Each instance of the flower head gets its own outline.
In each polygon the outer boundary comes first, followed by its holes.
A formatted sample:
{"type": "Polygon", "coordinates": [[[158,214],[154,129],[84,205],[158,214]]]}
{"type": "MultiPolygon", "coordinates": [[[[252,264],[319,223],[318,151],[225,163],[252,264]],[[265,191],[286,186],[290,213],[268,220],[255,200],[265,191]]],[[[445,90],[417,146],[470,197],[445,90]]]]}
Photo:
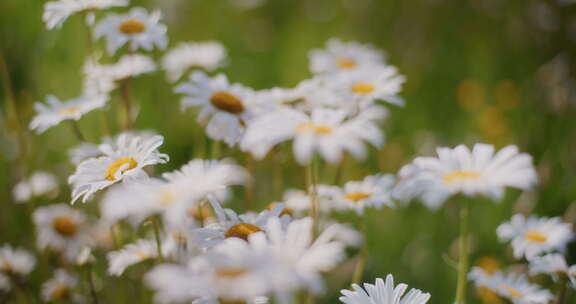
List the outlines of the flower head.
{"type": "Polygon", "coordinates": [[[107,97],[102,95],[96,96],[87,96],[81,97],[64,102],[62,102],[52,95],[47,95],[47,104],[36,102],[35,107],[37,114],[32,120],[30,124],[30,129],[34,130],[38,133],[42,133],[51,127],[56,125],[65,120],[78,120],[85,114],[95,109],[103,107],[106,103],[108,99],[107,97]]]}
{"type": "Polygon", "coordinates": [[[166,26],[160,23],[161,14],[158,10],[148,14],[145,8],[135,7],[125,14],[111,14],[101,20],[96,26],[94,34],[97,39],[101,37],[106,37],[107,43],[107,49],[110,54],[115,53],[117,49],[128,43],[130,48],[133,52],[140,48],[150,52],[154,46],[163,49],[167,47],[166,26]]]}
{"type": "Polygon", "coordinates": [[[399,284],[395,287],[393,276],[389,274],[386,278],[386,281],[380,278],[376,279],[375,284],[371,284],[365,283],[363,288],[356,284],[352,285],[353,290],[343,290],[340,292],[344,295],[340,299],[341,302],[348,304],[426,304],[430,298],[430,293],[424,293],[417,289],[410,289],[408,293],[404,295],[405,291],[409,287],[405,284],[399,284]]]}
{"type": "Polygon", "coordinates": [[[48,29],[52,29],[60,27],[68,17],[76,13],[81,12],[103,9],[113,7],[127,6],[129,1],[127,0],[58,0],[47,2],[44,6],[44,12],[42,18],[48,29]]]}
{"type": "Polygon", "coordinates": [[[186,43],[182,43],[169,51],[167,53],[162,60],[162,67],[166,70],[169,80],[173,82],[177,81],[187,71],[192,68],[200,68],[209,71],[213,71],[218,68],[221,67],[226,59],[226,50],[223,45],[217,42],[209,41],[211,42],[186,43]]]}
{"type": "Polygon", "coordinates": [[[319,74],[333,73],[337,72],[354,70],[362,68],[369,68],[384,64],[384,57],[383,53],[375,49],[371,46],[362,44],[355,42],[343,42],[337,39],[330,39],[327,43],[325,49],[320,49],[312,50],[309,55],[310,65],[310,69],[312,73],[319,74]]]}
{"type": "Polygon", "coordinates": [[[363,142],[366,141],[377,147],[383,143],[383,134],[373,120],[358,116],[349,118],[345,111],[321,108],[316,109],[309,115],[300,111],[287,108],[281,108],[271,113],[264,114],[251,123],[241,144],[241,148],[246,151],[250,151],[256,158],[263,158],[273,146],[288,140],[294,139],[293,148],[295,159],[301,164],[308,164],[317,151],[327,162],[335,163],[341,160],[344,152],[348,152],[358,159],[365,157],[366,149],[363,142]]]}
{"type": "Polygon", "coordinates": [[[19,248],[14,248],[10,245],[7,244],[0,247],[0,272],[2,273],[9,274],[26,275],[30,273],[34,268],[36,264],[36,259],[29,251],[19,248]]]}
{"type": "Polygon", "coordinates": [[[81,197],[83,197],[82,201],[85,202],[96,192],[120,181],[144,178],[148,175],[144,172],[143,168],[149,165],[159,164],[167,162],[169,158],[168,155],[158,152],[157,149],[163,142],[163,136],[155,136],[149,139],[145,139],[139,136],[134,136],[127,134],[121,134],[113,144],[102,144],[99,148],[104,156],[88,159],[79,164],[75,173],[69,177],[68,182],[74,187],[72,195],[72,203],[81,197]]]}
{"type": "Polygon", "coordinates": [[[485,195],[494,200],[501,200],[506,186],[526,190],[530,189],[537,182],[537,175],[532,163],[532,158],[527,154],[518,152],[517,146],[508,146],[495,153],[494,146],[486,144],[476,144],[471,150],[462,144],[452,149],[444,147],[437,149],[438,157],[418,157],[412,163],[405,166],[399,172],[400,182],[394,193],[397,197],[407,200],[416,197],[420,197],[425,205],[431,208],[438,208],[451,196],[460,192],[466,196],[485,195]]]}
{"type": "Polygon", "coordinates": [[[47,302],[60,301],[75,301],[73,302],[81,301],[81,297],[77,294],[74,293],[74,290],[78,284],[78,279],[66,271],[62,269],[58,269],[55,273],[54,277],[43,284],[42,289],[42,296],[43,300],[47,302]]]}
{"type": "Polygon", "coordinates": [[[515,214],[511,220],[500,225],[497,230],[498,237],[503,241],[512,241],[512,245],[515,257],[520,258],[523,256],[530,260],[539,255],[553,251],[557,251],[564,252],[566,244],[574,238],[574,234],[572,230],[572,225],[568,223],[563,223],[560,217],[550,218],[532,216],[527,218],[520,214],[515,214]]]}

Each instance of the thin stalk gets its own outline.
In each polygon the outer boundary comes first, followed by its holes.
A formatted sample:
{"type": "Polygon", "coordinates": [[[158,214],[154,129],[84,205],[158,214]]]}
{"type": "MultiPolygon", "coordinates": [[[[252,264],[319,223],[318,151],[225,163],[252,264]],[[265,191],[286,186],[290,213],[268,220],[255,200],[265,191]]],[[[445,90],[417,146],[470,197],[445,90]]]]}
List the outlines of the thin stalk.
{"type": "MultiPolygon", "coordinates": [[[[17,175],[18,180],[24,177],[26,173],[26,160],[28,152],[26,141],[26,137],[25,130],[22,128],[16,105],[16,98],[13,90],[12,83],[6,62],[3,54],[0,51],[0,82],[4,88],[5,96],[10,105],[6,107],[7,113],[7,121],[11,121],[14,127],[19,150],[19,156],[16,163],[17,175]]],[[[6,125],[8,129],[10,124],[6,125]]]]}
{"type": "Polygon", "coordinates": [[[360,250],[359,257],[358,261],[355,267],[353,275],[352,283],[359,284],[362,282],[363,275],[368,254],[369,250],[367,232],[368,231],[367,227],[366,218],[360,218],[361,222],[361,228],[364,240],[364,241],[360,250]]]}
{"type": "Polygon", "coordinates": [[[560,281],[560,289],[556,304],[557,303],[558,304],[570,303],[567,301],[567,287],[568,279],[565,275],[560,281]]]}
{"type": "Polygon", "coordinates": [[[458,273],[458,279],[457,284],[455,304],[464,304],[466,300],[466,292],[468,265],[469,250],[468,245],[469,229],[468,225],[469,215],[469,207],[468,203],[465,199],[460,208],[460,227],[459,250],[458,273]]]}
{"type": "Polygon", "coordinates": [[[152,221],[153,221],[153,226],[154,234],[156,242],[157,248],[157,252],[160,263],[164,262],[164,258],[163,258],[161,241],[160,236],[160,224],[158,218],[154,217],[152,221]]]}
{"type": "Polygon", "coordinates": [[[86,274],[88,284],[90,293],[90,295],[93,304],[97,304],[99,303],[98,298],[95,287],[92,267],[89,263],[86,268],[87,269],[86,274]]]}
{"type": "Polygon", "coordinates": [[[132,112],[133,108],[132,103],[132,92],[131,88],[132,78],[131,76],[122,81],[121,87],[122,97],[125,109],[125,118],[123,128],[124,130],[128,130],[132,128],[132,116],[133,116],[132,112]]]}
{"type": "MultiPolygon", "coordinates": [[[[253,179],[249,179],[245,187],[245,196],[244,200],[245,206],[246,211],[252,210],[253,206],[254,196],[254,184],[253,179]]],[[[251,176],[256,177],[256,174],[254,166],[254,162],[251,156],[247,151],[245,154],[245,162],[246,168],[251,176]]]]}
{"type": "Polygon", "coordinates": [[[80,142],[86,142],[86,138],[83,134],[81,130],[77,121],[75,120],[70,120],[73,132],[77,138],[80,142]]]}
{"type": "Polygon", "coordinates": [[[310,214],[313,220],[313,235],[315,239],[318,235],[319,229],[319,209],[317,197],[316,186],[317,185],[315,165],[315,156],[310,163],[306,168],[306,180],[308,195],[310,197],[311,203],[310,214]]]}

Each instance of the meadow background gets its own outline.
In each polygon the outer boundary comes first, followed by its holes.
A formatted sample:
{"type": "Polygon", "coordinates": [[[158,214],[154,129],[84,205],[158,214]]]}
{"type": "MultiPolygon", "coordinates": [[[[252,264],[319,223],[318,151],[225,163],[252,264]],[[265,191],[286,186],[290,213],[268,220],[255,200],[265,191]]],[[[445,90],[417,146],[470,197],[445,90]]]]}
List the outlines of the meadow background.
{"type": "MultiPolygon", "coordinates": [[[[494,256],[507,266],[513,262],[509,248],[497,240],[495,228],[515,212],[533,213],[545,216],[565,216],[567,221],[576,222],[576,64],[576,5],[560,5],[560,1],[440,0],[269,0],[259,7],[247,10],[234,7],[229,0],[132,0],[130,5],[162,9],[171,47],[182,41],[218,40],[228,48],[229,62],[223,71],[234,81],[259,89],[281,86],[293,86],[309,76],[307,54],[310,49],[323,47],[326,40],[333,37],[369,43],[387,52],[389,62],[408,78],[402,93],[407,105],[403,108],[391,107],[391,116],[384,126],[388,142],[382,150],[373,149],[366,162],[346,161],[342,181],[355,180],[376,172],[394,173],[416,155],[431,155],[436,146],[488,142],[500,147],[513,143],[533,156],[540,175],[540,183],[532,193],[508,190],[505,200],[498,205],[478,198],[471,204],[472,262],[483,256],[494,256]]],[[[86,52],[85,31],[79,16],[71,17],[61,30],[47,31],[41,19],[43,0],[1,0],[0,5],[0,122],[0,242],[34,249],[34,230],[29,214],[33,206],[69,201],[70,190],[65,181],[74,170],[65,151],[79,143],[66,122],[38,136],[28,131],[27,125],[34,114],[33,103],[53,94],[65,100],[81,94],[81,71],[86,52]],[[37,170],[53,172],[61,178],[61,194],[50,201],[38,200],[26,205],[14,205],[10,189],[19,179],[37,170]]],[[[451,202],[436,213],[419,204],[367,212],[369,255],[364,278],[368,282],[392,272],[398,281],[431,293],[431,303],[451,303],[455,288],[456,272],[450,265],[450,259],[455,259],[458,221],[456,202],[451,202]]],[[[161,172],[174,170],[192,158],[207,156],[209,152],[193,111],[181,113],[177,96],[161,70],[134,81],[134,93],[141,112],[134,125],[138,129],[152,129],[166,137],[160,151],[171,155],[170,163],[155,167],[161,172]]],[[[276,160],[268,159],[250,165],[255,178],[253,203],[261,208],[281,198],[282,188],[304,188],[304,168],[294,164],[289,153],[279,153],[276,160]]],[[[106,261],[100,256],[98,269],[106,303],[149,302],[149,297],[133,298],[132,289],[123,279],[104,277],[106,261]]],[[[330,276],[330,292],[322,298],[322,303],[334,303],[340,288],[348,287],[354,263],[354,259],[330,276]]],[[[79,122],[90,141],[97,142],[102,134],[98,111],[93,111],[79,122]]],[[[41,263],[33,275],[38,284],[50,277],[50,267],[41,263]]],[[[319,180],[330,184],[334,179],[335,167],[322,165],[319,180]]],[[[113,95],[109,120],[116,121],[121,117],[118,104],[121,96],[113,95]]],[[[243,154],[222,147],[220,155],[235,157],[239,163],[245,165],[243,154]]],[[[341,215],[342,222],[358,223],[360,219],[353,212],[341,215]]],[[[236,210],[242,210],[244,196],[240,192],[231,203],[236,210]]],[[[77,204],[77,208],[95,211],[97,206],[77,204]]],[[[162,52],[154,51],[154,58],[161,59],[162,52]]],[[[103,44],[96,47],[103,53],[103,44]]]]}

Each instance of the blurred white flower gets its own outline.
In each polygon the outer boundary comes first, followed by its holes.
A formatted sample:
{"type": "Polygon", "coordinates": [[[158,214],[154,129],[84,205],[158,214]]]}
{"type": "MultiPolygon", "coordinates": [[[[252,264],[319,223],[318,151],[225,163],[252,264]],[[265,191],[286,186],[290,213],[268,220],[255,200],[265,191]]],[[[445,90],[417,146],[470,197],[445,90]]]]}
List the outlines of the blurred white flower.
{"type": "Polygon", "coordinates": [[[517,146],[508,146],[495,153],[494,146],[486,144],[475,144],[472,150],[462,144],[452,149],[445,147],[437,148],[438,157],[418,157],[411,163],[403,167],[399,173],[399,183],[395,191],[395,197],[406,200],[418,197],[430,208],[439,208],[450,196],[461,193],[467,196],[484,195],[496,201],[501,199],[506,187],[510,187],[528,190],[537,183],[537,174],[533,166],[531,156],[525,153],[519,153],[517,146]]]}
{"type": "Polygon", "coordinates": [[[168,155],[160,153],[157,149],[163,142],[164,138],[161,136],[156,136],[147,139],[140,136],[135,136],[128,134],[121,134],[113,144],[102,144],[99,148],[104,156],[88,159],[79,164],[74,174],[70,176],[68,182],[73,186],[72,199],[72,204],[81,197],[83,197],[82,201],[85,202],[96,192],[122,180],[134,180],[148,177],[143,168],[150,165],[166,163],[169,159],[168,155]]]}
{"type": "Polygon", "coordinates": [[[283,108],[271,113],[264,114],[256,119],[249,125],[241,145],[242,150],[251,152],[255,158],[260,159],[264,157],[272,147],[286,141],[294,139],[293,148],[295,159],[302,165],[309,164],[316,151],[329,163],[335,163],[340,161],[344,152],[348,152],[358,159],[364,159],[366,152],[364,140],[377,147],[381,146],[384,140],[382,132],[374,121],[358,116],[347,119],[346,111],[320,108],[313,110],[310,115],[293,109],[283,108]]]}
{"type": "Polygon", "coordinates": [[[378,66],[368,68],[356,69],[349,72],[341,72],[330,76],[325,81],[326,85],[340,95],[345,103],[344,107],[348,108],[352,111],[360,111],[371,105],[377,100],[385,101],[400,106],[404,106],[404,101],[398,95],[405,80],[404,76],[400,75],[395,67],[391,66],[378,66]]]}
{"type": "Polygon", "coordinates": [[[169,81],[174,82],[181,78],[188,70],[195,68],[200,68],[209,71],[213,71],[222,66],[227,58],[227,51],[221,43],[213,41],[208,42],[186,43],[181,43],[166,53],[162,60],[162,67],[166,70],[169,81]]]}
{"type": "Polygon", "coordinates": [[[124,272],[126,268],[149,259],[157,258],[157,246],[155,242],[151,240],[140,239],[134,243],[126,245],[121,249],[117,251],[108,252],[107,257],[109,265],[108,269],[108,273],[115,276],[120,276],[124,272]]]}
{"type": "Polygon", "coordinates": [[[217,201],[212,196],[208,196],[216,214],[216,221],[202,228],[192,229],[190,234],[193,242],[197,244],[200,248],[208,248],[213,247],[223,242],[223,240],[230,238],[238,238],[246,241],[250,235],[257,232],[265,231],[267,222],[271,218],[280,218],[285,225],[290,221],[290,215],[282,214],[284,208],[283,204],[278,204],[271,210],[264,210],[257,214],[249,213],[239,215],[231,209],[223,209],[217,201]]]}
{"type": "Polygon", "coordinates": [[[380,208],[384,205],[394,207],[391,195],[395,180],[394,176],[389,174],[385,175],[379,175],[367,176],[363,181],[351,181],[346,183],[343,188],[333,186],[328,188],[326,195],[333,205],[333,208],[339,210],[354,210],[360,215],[364,214],[364,209],[368,207],[380,208]]]}
{"type": "Polygon", "coordinates": [[[230,238],[202,256],[193,258],[189,262],[187,267],[166,264],[157,266],[146,275],[145,279],[149,286],[156,291],[156,301],[162,303],[185,302],[204,298],[206,302],[201,301],[197,303],[214,303],[210,300],[217,299],[224,301],[244,301],[253,302],[254,298],[269,294],[287,287],[284,283],[291,282],[291,273],[278,263],[265,251],[254,250],[246,241],[236,238],[230,238]]]}
{"type": "Polygon", "coordinates": [[[576,265],[568,266],[564,255],[555,253],[553,254],[547,254],[543,256],[533,258],[530,262],[529,269],[530,275],[541,274],[547,274],[551,276],[557,282],[560,274],[561,275],[568,277],[573,287],[576,288],[576,265]]]}
{"type": "Polygon", "coordinates": [[[78,279],[74,276],[69,273],[65,270],[61,269],[57,269],[55,272],[54,277],[44,283],[42,287],[42,299],[47,302],[72,301],[70,302],[78,303],[82,298],[80,295],[75,293],[74,290],[78,284],[78,279]]]}
{"type": "Polygon", "coordinates": [[[341,290],[343,296],[339,298],[340,301],[347,304],[426,304],[431,297],[429,293],[425,293],[417,289],[410,289],[407,294],[404,294],[408,287],[406,284],[399,284],[395,286],[393,277],[390,273],[386,278],[386,282],[382,278],[377,278],[375,284],[364,283],[363,288],[356,284],[352,284],[353,290],[341,290]]]}
{"type": "Polygon", "coordinates": [[[121,57],[117,63],[106,66],[109,74],[112,79],[116,81],[138,76],[143,74],[150,73],[156,70],[156,65],[151,57],[145,55],[137,54],[129,54],[121,57]]]}
{"type": "Polygon", "coordinates": [[[245,128],[254,115],[255,110],[252,104],[250,104],[252,92],[250,89],[238,84],[230,84],[226,76],[222,74],[217,75],[211,79],[206,73],[200,71],[196,71],[190,75],[190,81],[175,87],[175,92],[187,95],[181,100],[182,108],[194,107],[199,106],[201,110],[198,116],[198,121],[203,124],[209,119],[206,129],[207,135],[216,140],[221,140],[225,142],[230,146],[234,145],[240,140],[244,133],[245,128]]]}
{"type": "Polygon", "coordinates": [[[135,225],[139,224],[143,219],[153,214],[162,214],[165,224],[171,227],[178,227],[188,224],[194,224],[196,212],[199,207],[200,200],[204,199],[206,195],[212,194],[221,199],[226,198],[228,186],[244,184],[248,178],[247,172],[241,167],[235,164],[230,160],[210,160],[194,159],[185,165],[179,170],[163,174],[164,180],[156,179],[151,179],[145,182],[127,184],[113,189],[106,194],[100,205],[103,219],[112,223],[127,217],[135,225]]]}
{"type": "Polygon", "coordinates": [[[553,299],[553,295],[549,291],[529,282],[526,276],[522,274],[507,273],[507,274],[500,271],[496,271],[493,273],[488,273],[475,266],[469,274],[469,279],[473,281],[477,287],[483,287],[488,289],[507,299],[514,304],[547,304],[553,299]]]}
{"type": "Polygon", "coordinates": [[[12,246],[8,244],[4,244],[0,249],[0,272],[7,274],[27,275],[33,270],[36,265],[36,258],[28,251],[24,249],[18,248],[12,248],[12,246]]]}
{"type": "Polygon", "coordinates": [[[295,281],[287,285],[294,285],[292,290],[286,285],[282,298],[289,297],[289,293],[298,289],[306,289],[316,293],[321,293],[324,289],[322,274],[333,269],[345,258],[345,244],[338,240],[338,234],[342,231],[339,225],[328,225],[315,239],[313,233],[313,222],[311,217],[292,221],[287,225],[282,223],[279,218],[270,218],[266,225],[266,233],[254,234],[249,237],[249,242],[255,250],[270,251],[275,260],[295,274],[295,281]]]}
{"type": "Polygon", "coordinates": [[[310,65],[310,71],[315,74],[333,73],[343,71],[349,71],[362,68],[371,68],[384,64],[384,53],[375,49],[371,46],[354,42],[344,42],[333,38],[328,41],[325,49],[317,49],[310,51],[309,55],[310,65]]]}
{"type": "Polygon", "coordinates": [[[65,258],[71,262],[75,262],[83,247],[91,245],[93,241],[89,233],[87,220],[82,212],[71,208],[65,204],[56,204],[37,208],[33,214],[33,219],[36,226],[37,244],[39,249],[49,248],[62,253],[65,258]]]}
{"type": "Polygon", "coordinates": [[[30,128],[38,133],[42,133],[51,127],[56,125],[65,120],[78,120],[85,114],[95,109],[103,107],[106,103],[109,97],[103,95],[95,96],[84,96],[64,102],[62,102],[52,95],[48,95],[46,100],[47,104],[36,102],[34,106],[37,114],[32,120],[29,126],[30,128]]]}
{"type": "Polygon", "coordinates": [[[96,25],[94,33],[96,39],[106,36],[107,50],[110,54],[114,54],[117,49],[127,44],[130,51],[135,51],[141,48],[147,51],[151,51],[155,46],[161,49],[165,49],[167,45],[166,26],[160,23],[161,14],[159,10],[150,13],[145,9],[141,7],[135,7],[125,14],[110,14],[104,18],[96,25]]]}
{"type": "Polygon", "coordinates": [[[44,12],[42,18],[45,23],[47,28],[50,29],[57,28],[61,26],[67,18],[76,13],[81,12],[85,12],[114,7],[128,6],[129,0],[59,0],[57,1],[51,1],[44,4],[44,12]]]}
{"type": "Polygon", "coordinates": [[[516,258],[526,257],[526,259],[531,260],[539,255],[553,251],[557,251],[564,252],[567,243],[571,241],[574,237],[571,224],[562,222],[562,219],[558,217],[550,218],[532,216],[526,219],[522,214],[517,214],[512,217],[510,221],[502,224],[497,228],[497,234],[501,241],[512,241],[512,247],[516,258]]]}
{"type": "Polygon", "coordinates": [[[46,195],[52,193],[56,191],[58,187],[58,181],[56,176],[50,173],[38,171],[32,174],[28,179],[21,181],[14,186],[13,191],[13,195],[16,202],[25,202],[30,200],[31,198],[46,195]]]}

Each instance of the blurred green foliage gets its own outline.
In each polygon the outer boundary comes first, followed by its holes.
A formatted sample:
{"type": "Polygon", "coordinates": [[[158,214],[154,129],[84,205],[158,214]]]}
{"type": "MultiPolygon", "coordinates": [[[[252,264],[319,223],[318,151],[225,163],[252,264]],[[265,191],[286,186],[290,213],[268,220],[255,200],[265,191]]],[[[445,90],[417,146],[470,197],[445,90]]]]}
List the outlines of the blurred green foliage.
{"type": "MultiPolygon", "coordinates": [[[[387,144],[383,150],[374,151],[365,163],[357,163],[348,158],[344,171],[345,180],[357,179],[376,172],[394,173],[417,154],[431,154],[435,146],[488,141],[497,145],[516,144],[524,151],[533,155],[541,177],[541,183],[533,193],[509,192],[504,202],[495,204],[479,199],[472,203],[473,260],[486,255],[495,256],[505,264],[513,263],[509,249],[497,241],[494,229],[514,212],[533,212],[541,215],[564,216],[572,222],[576,217],[576,133],[574,89],[574,7],[559,5],[553,1],[443,0],[270,0],[261,7],[250,10],[238,10],[223,0],[133,0],[131,5],[162,9],[172,46],[181,41],[219,40],[229,49],[229,64],[223,70],[232,80],[260,89],[276,86],[292,86],[309,76],[307,54],[310,49],[323,47],[326,40],[333,37],[369,43],[386,50],[390,64],[397,65],[408,80],[402,94],[407,102],[406,108],[391,108],[391,117],[386,124],[387,144]]],[[[60,30],[46,31],[41,19],[43,0],[1,0],[0,5],[0,54],[6,66],[10,81],[3,81],[0,99],[3,127],[0,142],[0,241],[33,248],[34,234],[29,216],[32,205],[13,205],[10,188],[23,176],[39,169],[58,173],[63,185],[60,197],[56,201],[34,203],[41,204],[68,201],[70,189],[64,183],[74,168],[68,163],[66,151],[78,143],[69,127],[64,123],[39,136],[26,131],[33,112],[32,105],[50,93],[67,100],[81,93],[81,71],[86,52],[85,29],[79,16],[71,17],[60,30]],[[18,120],[10,114],[9,91],[13,92],[18,120]],[[17,125],[24,130],[23,140],[17,140],[17,125]],[[26,163],[19,173],[18,165],[22,160],[26,163]]],[[[457,201],[453,201],[435,213],[418,204],[396,209],[371,210],[366,216],[370,253],[365,279],[370,282],[391,272],[400,281],[433,294],[432,303],[449,303],[453,297],[456,275],[448,260],[455,259],[455,243],[457,236],[457,201]]],[[[134,87],[140,113],[135,126],[140,129],[153,129],[167,138],[160,150],[171,155],[170,164],[156,167],[160,172],[175,169],[193,157],[203,156],[204,141],[193,112],[181,113],[178,99],[161,70],[135,80],[134,87]]],[[[282,176],[282,188],[303,187],[303,168],[293,165],[288,154],[279,154],[277,158],[287,163],[278,169],[273,166],[278,160],[267,159],[251,166],[255,179],[255,200],[261,207],[280,198],[281,188],[272,182],[274,173],[282,176]]],[[[119,279],[104,279],[105,260],[99,259],[99,272],[107,303],[125,303],[131,298],[145,304],[149,299],[133,296],[132,285],[140,288],[135,277],[118,285],[119,279]]],[[[330,277],[331,291],[322,298],[324,303],[334,303],[340,288],[348,287],[352,264],[348,263],[330,277]]],[[[99,115],[96,110],[80,122],[89,139],[96,142],[101,135],[99,115]]],[[[113,121],[119,118],[119,96],[114,95],[108,114],[113,121]]],[[[322,165],[321,182],[333,182],[335,168],[322,165]]],[[[50,268],[42,266],[33,279],[40,282],[49,278],[50,268]]],[[[222,154],[236,157],[244,165],[244,155],[224,148],[222,154]]],[[[340,220],[357,224],[360,220],[352,214],[343,214],[340,220]]],[[[95,210],[94,203],[75,207],[95,210]]],[[[243,207],[240,194],[235,201],[237,208],[243,207]]],[[[157,60],[163,53],[156,50],[153,54],[157,60]]]]}

